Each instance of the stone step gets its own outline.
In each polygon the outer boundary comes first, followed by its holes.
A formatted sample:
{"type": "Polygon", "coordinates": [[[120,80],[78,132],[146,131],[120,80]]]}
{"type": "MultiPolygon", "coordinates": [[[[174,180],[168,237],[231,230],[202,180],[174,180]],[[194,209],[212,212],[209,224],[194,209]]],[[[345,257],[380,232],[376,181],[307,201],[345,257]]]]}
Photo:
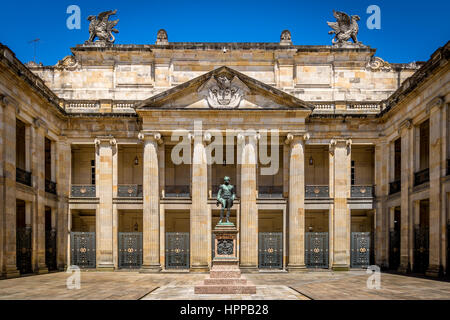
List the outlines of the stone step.
{"type": "Polygon", "coordinates": [[[256,294],[256,286],[248,284],[249,285],[201,285],[195,286],[194,291],[195,294],[256,294]]]}
{"type": "Polygon", "coordinates": [[[218,271],[212,270],[210,272],[210,278],[240,278],[241,276],[241,272],[238,270],[226,271],[222,270],[218,271]]]}
{"type": "Polygon", "coordinates": [[[207,285],[246,285],[247,283],[247,279],[243,278],[207,278],[204,280],[204,284],[207,285]]]}

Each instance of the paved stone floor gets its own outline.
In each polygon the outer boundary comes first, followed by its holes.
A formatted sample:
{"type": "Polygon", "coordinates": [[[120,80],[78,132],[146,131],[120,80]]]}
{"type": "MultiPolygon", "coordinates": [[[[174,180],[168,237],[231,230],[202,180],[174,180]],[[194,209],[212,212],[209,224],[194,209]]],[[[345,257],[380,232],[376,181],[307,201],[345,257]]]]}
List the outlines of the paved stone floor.
{"type": "Polygon", "coordinates": [[[244,274],[246,278],[252,281],[257,287],[257,293],[253,295],[194,295],[193,286],[203,280],[208,275],[181,273],[141,274],[137,272],[81,272],[81,288],[69,290],[66,285],[67,278],[71,275],[64,273],[55,273],[4,280],[0,280],[0,299],[42,299],[46,300],[59,299],[133,299],[156,300],[169,299],[176,300],[217,299],[238,300],[257,299],[261,300],[268,299],[300,300],[317,299],[445,299],[450,300],[450,282],[439,281],[384,273],[381,274],[381,290],[368,289],[366,283],[369,276],[363,271],[344,272],[271,273],[244,274]]]}

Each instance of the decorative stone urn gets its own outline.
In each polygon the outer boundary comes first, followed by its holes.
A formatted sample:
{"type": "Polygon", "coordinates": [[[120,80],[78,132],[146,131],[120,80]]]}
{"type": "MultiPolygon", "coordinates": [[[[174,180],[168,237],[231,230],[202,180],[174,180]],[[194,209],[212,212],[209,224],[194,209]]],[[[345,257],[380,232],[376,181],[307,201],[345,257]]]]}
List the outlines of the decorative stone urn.
{"type": "Polygon", "coordinates": [[[241,276],[237,254],[237,230],[233,223],[223,223],[216,225],[213,231],[215,237],[214,250],[215,254],[212,265],[209,277],[205,279],[203,283],[195,286],[194,290],[195,294],[256,294],[256,286],[241,276]]]}

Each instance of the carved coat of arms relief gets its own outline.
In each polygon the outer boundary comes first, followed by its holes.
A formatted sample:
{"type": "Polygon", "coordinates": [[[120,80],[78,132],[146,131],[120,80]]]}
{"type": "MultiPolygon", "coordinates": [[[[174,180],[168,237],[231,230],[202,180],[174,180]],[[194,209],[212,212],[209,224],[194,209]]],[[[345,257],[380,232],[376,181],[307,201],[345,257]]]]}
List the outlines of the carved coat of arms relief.
{"type": "Polygon", "coordinates": [[[198,93],[206,99],[208,103],[211,108],[225,108],[229,109],[238,107],[243,98],[246,94],[250,92],[249,88],[235,75],[231,80],[225,75],[220,75],[216,77],[213,76],[207,81],[198,89],[198,93]]]}

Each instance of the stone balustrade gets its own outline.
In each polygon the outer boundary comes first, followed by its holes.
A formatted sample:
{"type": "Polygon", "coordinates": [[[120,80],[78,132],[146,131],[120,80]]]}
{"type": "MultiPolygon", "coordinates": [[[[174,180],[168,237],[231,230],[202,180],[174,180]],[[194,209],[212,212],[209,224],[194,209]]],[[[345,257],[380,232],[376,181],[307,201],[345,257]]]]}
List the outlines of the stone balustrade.
{"type": "Polygon", "coordinates": [[[351,188],[351,198],[373,198],[374,196],[374,187],[371,185],[352,185],[351,188]]]}
{"type": "Polygon", "coordinates": [[[71,197],[82,198],[95,198],[96,196],[96,186],[94,185],[71,185],[71,197]]]}
{"type": "Polygon", "coordinates": [[[142,198],[143,194],[143,192],[142,185],[134,184],[124,184],[122,185],[118,185],[118,197],[123,198],[142,198]]]}
{"type": "Polygon", "coordinates": [[[329,186],[327,185],[306,185],[305,188],[305,197],[308,198],[329,198],[329,186]]]}

